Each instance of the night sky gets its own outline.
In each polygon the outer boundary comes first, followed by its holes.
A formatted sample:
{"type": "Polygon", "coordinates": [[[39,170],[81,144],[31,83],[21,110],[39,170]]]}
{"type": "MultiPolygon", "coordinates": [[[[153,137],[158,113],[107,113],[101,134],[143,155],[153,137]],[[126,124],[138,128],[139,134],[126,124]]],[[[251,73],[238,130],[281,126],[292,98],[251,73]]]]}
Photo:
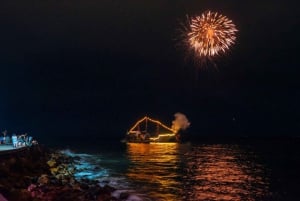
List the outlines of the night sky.
{"type": "Polygon", "coordinates": [[[122,138],[127,130],[138,118],[148,115],[170,124],[175,112],[184,112],[192,123],[192,131],[200,136],[298,136],[300,129],[299,49],[299,6],[296,1],[270,0],[239,1],[235,0],[218,1],[214,0],[94,0],[8,0],[0,2],[0,72],[1,76],[0,93],[0,129],[19,134],[26,132],[36,137],[44,140],[61,136],[68,137],[73,136],[85,138],[122,138]],[[179,45],[180,25],[186,19],[186,15],[194,16],[206,10],[217,11],[232,19],[239,30],[236,43],[226,54],[216,59],[217,69],[209,65],[204,68],[200,66],[187,56],[185,49],[179,45]]]}

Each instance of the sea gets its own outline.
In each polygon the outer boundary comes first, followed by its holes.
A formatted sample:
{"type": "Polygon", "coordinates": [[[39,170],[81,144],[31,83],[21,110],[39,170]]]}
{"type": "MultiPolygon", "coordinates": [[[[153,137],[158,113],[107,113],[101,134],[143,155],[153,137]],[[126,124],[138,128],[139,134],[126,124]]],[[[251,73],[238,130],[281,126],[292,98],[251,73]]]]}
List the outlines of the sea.
{"type": "Polygon", "coordinates": [[[244,139],[242,140],[222,141],[206,140],[193,143],[189,142],[181,144],[175,143],[164,143],[144,144],[126,143],[106,141],[100,141],[92,143],[73,143],[58,149],[68,155],[77,156],[75,179],[93,179],[98,181],[101,186],[109,185],[117,189],[113,195],[117,197],[122,193],[128,193],[127,201],[253,201],[293,201],[300,200],[300,139],[262,139],[256,140],[244,139]]]}

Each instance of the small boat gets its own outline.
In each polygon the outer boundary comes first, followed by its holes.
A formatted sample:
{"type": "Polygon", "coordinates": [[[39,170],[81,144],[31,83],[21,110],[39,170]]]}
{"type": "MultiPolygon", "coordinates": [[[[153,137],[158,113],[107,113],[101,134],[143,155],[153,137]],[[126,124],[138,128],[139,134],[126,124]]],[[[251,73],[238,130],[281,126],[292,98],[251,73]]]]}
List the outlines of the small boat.
{"type": "Polygon", "coordinates": [[[179,137],[177,133],[171,128],[167,126],[159,121],[146,116],[141,119],[137,121],[134,125],[127,133],[125,138],[122,142],[131,143],[175,143],[179,141],[179,137]]]}

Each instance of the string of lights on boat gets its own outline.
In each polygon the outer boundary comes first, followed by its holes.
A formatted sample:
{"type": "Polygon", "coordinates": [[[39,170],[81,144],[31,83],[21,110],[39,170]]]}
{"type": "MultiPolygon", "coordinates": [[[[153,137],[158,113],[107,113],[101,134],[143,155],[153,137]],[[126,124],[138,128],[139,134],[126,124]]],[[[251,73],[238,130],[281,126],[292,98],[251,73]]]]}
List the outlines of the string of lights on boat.
{"type": "Polygon", "coordinates": [[[157,120],[152,119],[146,116],[144,117],[138,121],[136,123],[129,131],[128,134],[133,133],[134,133],[134,128],[135,130],[137,126],[144,121],[148,120],[159,125],[168,130],[172,132],[172,133],[176,133],[174,132],[176,131],[171,128],[165,125],[159,121],[157,120]]]}

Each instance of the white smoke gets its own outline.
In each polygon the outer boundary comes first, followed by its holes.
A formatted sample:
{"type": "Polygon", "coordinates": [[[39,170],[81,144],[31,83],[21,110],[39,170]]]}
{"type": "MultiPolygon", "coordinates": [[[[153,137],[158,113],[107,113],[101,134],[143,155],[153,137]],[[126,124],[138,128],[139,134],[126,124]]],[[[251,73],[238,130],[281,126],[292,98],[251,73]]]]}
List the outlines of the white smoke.
{"type": "Polygon", "coordinates": [[[181,129],[182,130],[186,130],[190,125],[190,123],[186,116],[183,114],[178,112],[174,114],[175,119],[176,120],[172,121],[172,129],[176,131],[176,132],[181,129]]]}

